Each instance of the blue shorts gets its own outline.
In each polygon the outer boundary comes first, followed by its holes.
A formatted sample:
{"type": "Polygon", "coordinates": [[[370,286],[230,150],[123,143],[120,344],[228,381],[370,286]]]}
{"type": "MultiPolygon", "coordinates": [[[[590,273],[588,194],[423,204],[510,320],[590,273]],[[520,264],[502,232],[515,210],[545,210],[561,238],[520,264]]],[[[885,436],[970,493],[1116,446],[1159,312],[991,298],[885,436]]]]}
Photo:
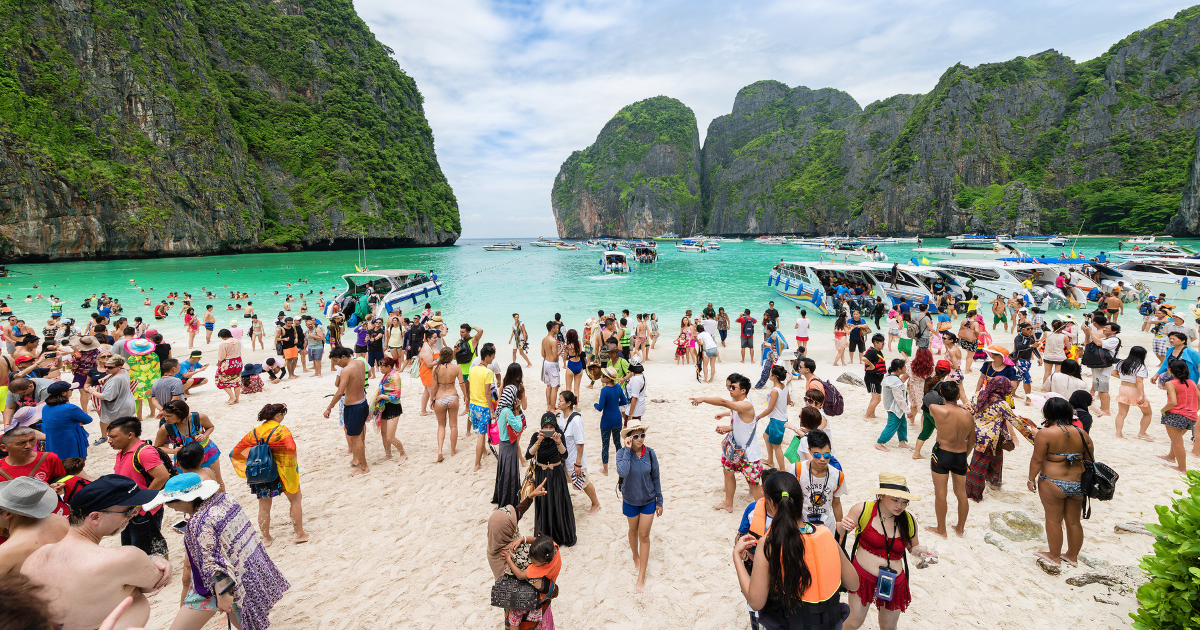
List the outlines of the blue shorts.
{"type": "Polygon", "coordinates": [[[344,405],[343,413],[345,434],[352,437],[362,435],[370,410],[370,406],[365,400],[359,403],[350,405],[344,405]]]}
{"type": "Polygon", "coordinates": [[[469,404],[469,421],[474,430],[481,435],[486,435],[491,418],[491,408],[474,404],[469,404]]]}
{"type": "Polygon", "coordinates": [[[652,515],[656,512],[656,502],[653,501],[643,506],[636,506],[624,501],[621,508],[624,515],[629,518],[634,518],[639,516],[639,514],[652,515]]]}
{"type": "Polygon", "coordinates": [[[786,422],[779,419],[771,418],[768,425],[766,432],[768,443],[781,446],[784,435],[786,422]]]}
{"type": "Polygon", "coordinates": [[[209,323],[204,323],[204,326],[207,331],[213,331],[215,326],[215,323],[207,322],[209,323]]]}
{"type": "Polygon", "coordinates": [[[1016,362],[1018,369],[1018,383],[1032,384],[1031,375],[1031,360],[1017,360],[1016,362]]]}

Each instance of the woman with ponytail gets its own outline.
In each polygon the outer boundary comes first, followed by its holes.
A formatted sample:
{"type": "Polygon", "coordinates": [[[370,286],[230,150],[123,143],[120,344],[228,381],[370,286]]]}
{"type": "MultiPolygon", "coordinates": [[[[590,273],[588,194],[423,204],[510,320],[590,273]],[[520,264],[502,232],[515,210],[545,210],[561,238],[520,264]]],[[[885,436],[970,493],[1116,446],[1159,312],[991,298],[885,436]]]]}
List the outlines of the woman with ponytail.
{"type": "Polygon", "coordinates": [[[768,477],[763,486],[763,501],[773,508],[774,516],[761,541],[749,533],[737,541],[733,553],[741,591],[751,609],[758,611],[756,618],[758,626],[770,630],[831,630],[841,625],[849,610],[841,604],[838,589],[842,586],[852,593],[860,588],[858,573],[827,527],[820,526],[819,516],[814,523],[804,514],[802,488],[794,475],[776,474],[768,477]],[[755,546],[752,574],[741,561],[742,554],[755,546]]]}

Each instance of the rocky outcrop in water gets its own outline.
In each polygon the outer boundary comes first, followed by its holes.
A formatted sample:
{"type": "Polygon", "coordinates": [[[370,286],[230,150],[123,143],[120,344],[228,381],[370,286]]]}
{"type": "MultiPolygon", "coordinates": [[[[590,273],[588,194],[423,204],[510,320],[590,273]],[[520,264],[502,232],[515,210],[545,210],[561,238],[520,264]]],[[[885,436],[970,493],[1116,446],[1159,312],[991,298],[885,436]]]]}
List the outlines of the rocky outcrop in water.
{"type": "Polygon", "coordinates": [[[358,18],[349,0],[232,0],[141,2],[130,0],[32,0],[0,6],[0,25],[7,36],[0,72],[0,258],[34,260],[167,255],[348,246],[360,236],[375,246],[451,244],[460,232],[457,202],[439,167],[417,87],[358,18]]]}
{"type": "MultiPolygon", "coordinates": [[[[1194,7],[1121,40],[1098,58],[1078,63],[1052,50],[1002,63],[949,67],[929,94],[894,96],[861,108],[848,94],[834,89],[791,88],[777,81],[759,81],[739,91],[731,113],[711,121],[701,153],[701,215],[695,233],[722,234],[795,233],[799,234],[866,233],[942,235],[973,231],[1025,234],[1085,231],[1101,233],[1156,232],[1167,226],[1176,234],[1200,234],[1200,182],[1197,137],[1200,115],[1200,7],[1194,7]]],[[[576,213],[579,199],[556,197],[557,215],[576,213]]]]}
{"type": "Polygon", "coordinates": [[[560,237],[587,238],[602,236],[652,237],[666,232],[693,233],[702,226],[700,189],[700,145],[694,112],[677,100],[660,96],[629,105],[617,113],[598,135],[595,143],[584,150],[574,152],[562,166],[555,180],[552,195],[552,208],[560,237]]]}

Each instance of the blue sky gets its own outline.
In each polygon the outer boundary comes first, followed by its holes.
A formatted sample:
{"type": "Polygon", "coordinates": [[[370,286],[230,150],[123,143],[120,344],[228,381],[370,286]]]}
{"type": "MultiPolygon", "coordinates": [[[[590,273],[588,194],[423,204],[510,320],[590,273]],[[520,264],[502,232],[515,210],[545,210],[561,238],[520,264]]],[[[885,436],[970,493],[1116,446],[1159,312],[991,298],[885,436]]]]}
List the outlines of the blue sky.
{"type": "Polygon", "coordinates": [[[711,119],[729,112],[738,89],[757,80],[774,79],[792,86],[831,87],[849,92],[862,106],[897,93],[929,92],[945,69],[957,62],[971,66],[1054,49],[1078,61],[1093,58],[1128,34],[1169,17],[1190,5],[1159,0],[994,2],[836,0],[744,3],[704,0],[594,1],[354,0],[357,11],[380,41],[394,49],[398,62],[418,83],[435,137],[438,159],[459,200],[464,238],[497,238],[556,234],[549,201],[554,175],[571,152],[590,145],[604,124],[624,105],[660,94],[679,99],[695,111],[702,140],[711,119]]]}

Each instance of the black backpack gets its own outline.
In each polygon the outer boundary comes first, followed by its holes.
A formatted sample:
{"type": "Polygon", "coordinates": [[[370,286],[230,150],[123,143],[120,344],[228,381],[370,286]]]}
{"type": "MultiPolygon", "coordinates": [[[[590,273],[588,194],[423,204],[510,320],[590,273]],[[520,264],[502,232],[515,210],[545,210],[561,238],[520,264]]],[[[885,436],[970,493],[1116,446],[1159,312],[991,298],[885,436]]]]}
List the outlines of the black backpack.
{"type": "Polygon", "coordinates": [[[162,449],[155,446],[148,440],[142,440],[141,444],[137,446],[133,455],[133,467],[135,471],[142,475],[148,487],[154,480],[147,470],[143,469],[139,459],[141,452],[146,448],[151,448],[156,451],[163,465],[166,469],[170,478],[179,474],[173,460],[162,449]]]}
{"type": "Polygon", "coordinates": [[[1086,345],[1081,357],[1081,362],[1085,367],[1094,368],[1104,368],[1111,367],[1116,361],[1116,357],[1119,352],[1121,345],[1120,339],[1118,339],[1117,349],[1111,351],[1094,342],[1090,342],[1086,345]]]}
{"type": "Polygon", "coordinates": [[[753,320],[749,319],[745,319],[742,324],[741,330],[742,336],[749,337],[753,336],[754,331],[754,327],[753,320]]]}
{"type": "Polygon", "coordinates": [[[455,362],[460,365],[471,363],[473,353],[468,340],[462,338],[455,346],[455,362]]]}

